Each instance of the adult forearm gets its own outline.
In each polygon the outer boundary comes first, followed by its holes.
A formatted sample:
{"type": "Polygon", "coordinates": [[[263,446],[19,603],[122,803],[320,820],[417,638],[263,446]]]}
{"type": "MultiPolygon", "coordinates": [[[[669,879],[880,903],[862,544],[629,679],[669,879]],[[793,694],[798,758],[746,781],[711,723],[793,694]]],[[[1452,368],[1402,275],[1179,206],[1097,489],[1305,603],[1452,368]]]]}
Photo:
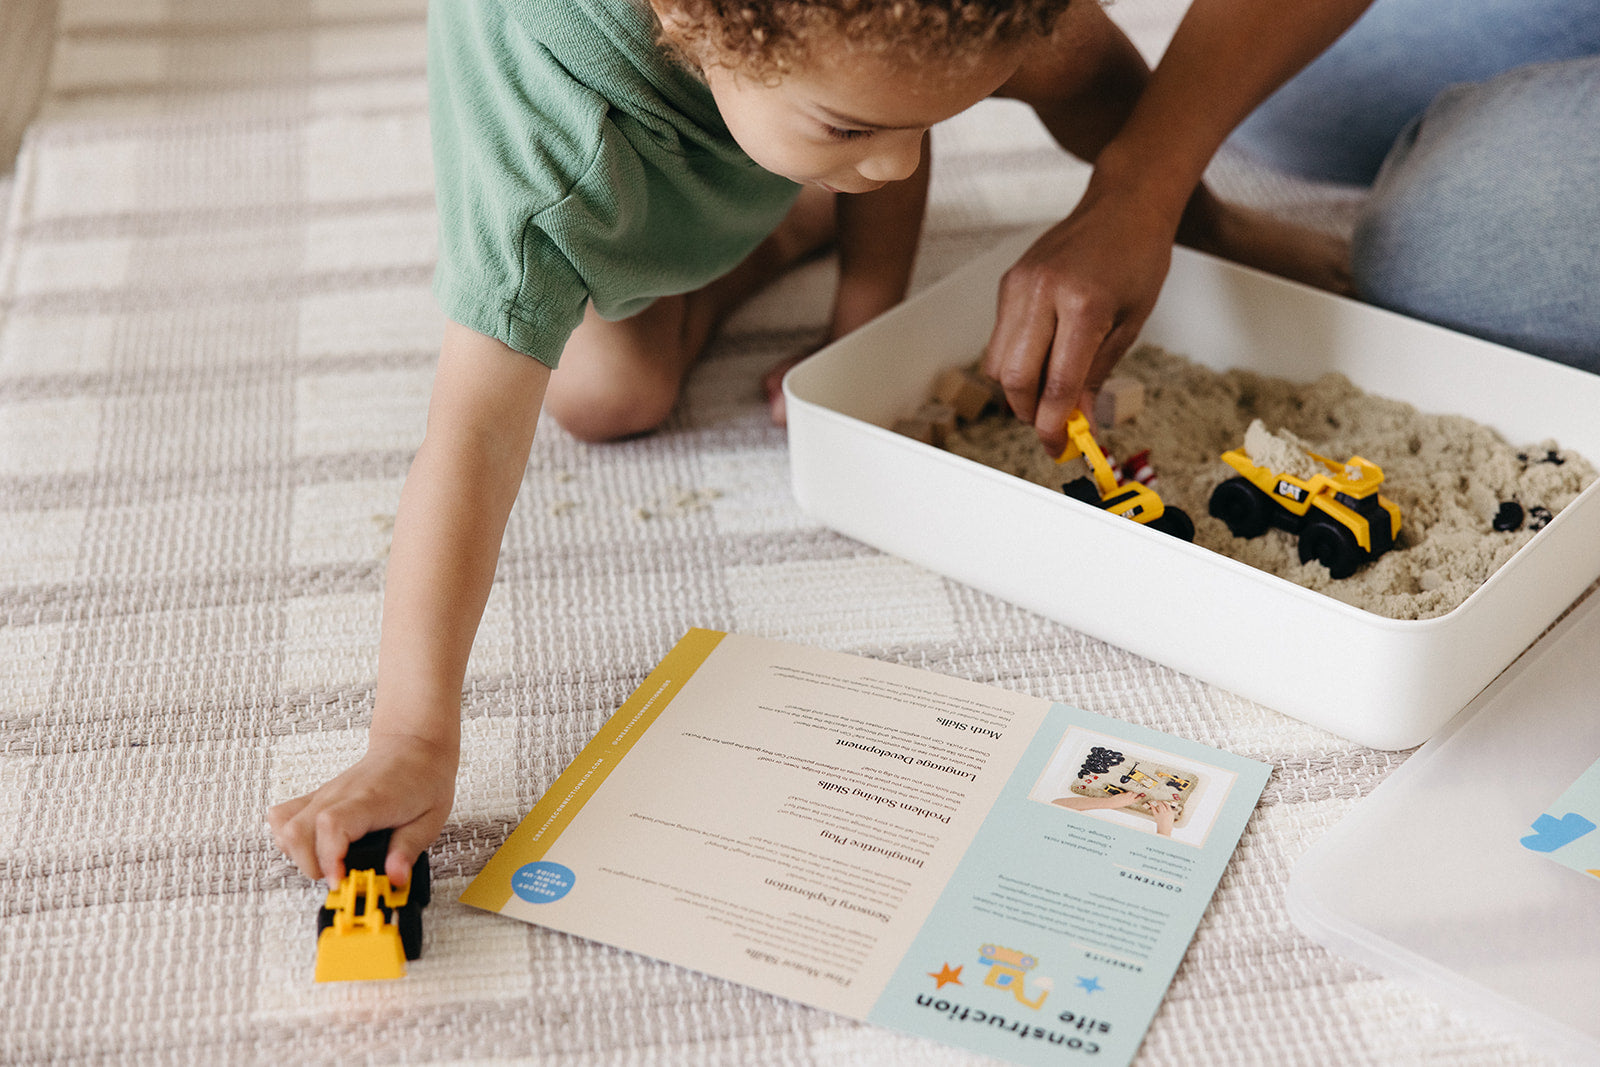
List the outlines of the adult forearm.
{"type": "Polygon", "coordinates": [[[1057,143],[1068,152],[1093,164],[1104,147],[1121,131],[1148,84],[1150,72],[1141,54],[1097,2],[1072,4],[1062,16],[1049,40],[1032,50],[1017,72],[998,93],[1028,103],[1057,143]]]}
{"type": "Polygon", "coordinates": [[[1235,126],[1279,86],[1323,50],[1359,17],[1372,0],[1305,0],[1291,5],[1275,0],[1194,0],[1126,121],[1097,157],[1097,177],[1137,186],[1154,198],[1182,205],[1197,185],[1208,163],[1235,126]]]}

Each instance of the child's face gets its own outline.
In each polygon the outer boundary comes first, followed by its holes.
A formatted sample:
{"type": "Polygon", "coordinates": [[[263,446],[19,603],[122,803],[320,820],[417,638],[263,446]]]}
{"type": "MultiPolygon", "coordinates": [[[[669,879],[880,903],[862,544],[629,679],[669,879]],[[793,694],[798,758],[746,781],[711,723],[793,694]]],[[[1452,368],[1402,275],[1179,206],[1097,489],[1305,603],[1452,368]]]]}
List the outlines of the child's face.
{"type": "Polygon", "coordinates": [[[704,72],[720,111],[733,137],[753,160],[766,169],[798,183],[816,185],[833,192],[863,193],[911,176],[919,164],[923,136],[929,128],[994,93],[1016,69],[1021,59],[1018,48],[996,53],[962,71],[908,71],[875,56],[851,55],[849,49],[817,50],[824,57],[810,67],[789,72],[776,84],[766,84],[723,66],[709,65],[704,72]]]}

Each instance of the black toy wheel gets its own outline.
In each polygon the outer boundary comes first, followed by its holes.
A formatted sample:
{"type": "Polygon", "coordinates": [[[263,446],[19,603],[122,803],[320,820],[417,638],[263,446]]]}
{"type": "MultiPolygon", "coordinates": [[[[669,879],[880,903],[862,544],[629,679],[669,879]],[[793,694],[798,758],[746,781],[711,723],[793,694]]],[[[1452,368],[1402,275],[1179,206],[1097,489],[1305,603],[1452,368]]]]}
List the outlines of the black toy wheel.
{"type": "Polygon", "coordinates": [[[1095,507],[1101,507],[1102,503],[1100,495],[1095,483],[1091,478],[1084,476],[1062,484],[1062,491],[1067,496],[1095,507]]]}
{"type": "Polygon", "coordinates": [[[334,924],[336,913],[334,909],[323,907],[319,909],[317,917],[317,933],[319,938],[322,931],[329,928],[334,924]]]}
{"type": "Polygon", "coordinates": [[[1270,508],[1275,506],[1268,496],[1242,476],[1237,476],[1220,483],[1213,492],[1208,505],[1209,514],[1224,522],[1235,537],[1250,539],[1264,534],[1270,524],[1270,508]]]}
{"type": "Polygon", "coordinates": [[[1187,513],[1179,508],[1167,506],[1161,516],[1147,524],[1150,528],[1176,537],[1182,540],[1192,542],[1195,534],[1194,523],[1187,513]]]}
{"type": "Polygon", "coordinates": [[[1314,520],[1301,533],[1299,541],[1299,556],[1303,564],[1315,560],[1325,566],[1333,579],[1342,579],[1350,576],[1366,560],[1366,554],[1356,541],[1354,534],[1345,527],[1328,520],[1314,520]]]}
{"type": "Polygon", "coordinates": [[[413,867],[411,879],[408,888],[408,902],[420,909],[429,905],[431,897],[431,871],[428,853],[424,851],[419,856],[413,867]]]}
{"type": "Polygon", "coordinates": [[[420,959],[422,948],[423,925],[421,907],[409,904],[397,910],[397,924],[406,960],[420,959]]]}
{"type": "Polygon", "coordinates": [[[352,842],[346,847],[345,866],[347,871],[362,870],[375,870],[382,874],[392,834],[391,830],[386,829],[371,832],[352,842]]]}

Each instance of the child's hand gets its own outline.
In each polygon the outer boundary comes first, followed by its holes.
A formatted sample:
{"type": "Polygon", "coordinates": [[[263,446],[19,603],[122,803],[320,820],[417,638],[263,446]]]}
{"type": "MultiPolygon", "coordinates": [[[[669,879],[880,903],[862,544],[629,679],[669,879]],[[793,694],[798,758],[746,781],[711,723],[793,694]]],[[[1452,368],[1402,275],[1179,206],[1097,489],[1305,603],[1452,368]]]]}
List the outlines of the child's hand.
{"type": "Polygon", "coordinates": [[[789,370],[820,349],[821,345],[813,346],[785,359],[768,370],[763,379],[763,389],[772,423],[780,427],[786,426],[786,400],[782,387],[783,378],[789,370]]]}
{"type": "Polygon", "coordinates": [[[386,877],[396,886],[406,885],[416,858],[438,835],[451,809],[459,754],[457,750],[407,735],[373,733],[369,739],[368,751],[356,764],[314,792],[272,807],[267,815],[275,842],[306,876],[336,884],[345,876],[344,857],[348,844],[375,829],[394,829],[385,866],[386,877]]]}

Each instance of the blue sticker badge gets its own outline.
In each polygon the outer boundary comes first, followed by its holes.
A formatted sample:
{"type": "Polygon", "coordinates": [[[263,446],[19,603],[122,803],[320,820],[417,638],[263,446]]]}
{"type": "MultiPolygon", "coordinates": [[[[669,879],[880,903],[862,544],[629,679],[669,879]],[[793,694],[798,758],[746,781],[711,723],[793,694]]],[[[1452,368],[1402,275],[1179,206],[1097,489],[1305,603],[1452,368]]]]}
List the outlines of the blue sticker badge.
{"type": "Polygon", "coordinates": [[[511,880],[512,891],[522,900],[537,904],[554,902],[565,896],[573,887],[575,880],[574,872],[562,864],[545,861],[539,861],[524,865],[516,871],[511,880]]]}
{"type": "Polygon", "coordinates": [[[1522,846],[1581,873],[1600,879],[1600,822],[1600,760],[1595,760],[1531,825],[1532,832],[1520,838],[1522,846]]]}
{"type": "Polygon", "coordinates": [[[1568,812],[1559,819],[1548,813],[1539,815],[1532,825],[1534,833],[1519,839],[1524,848],[1539,852],[1552,852],[1571,843],[1586,834],[1596,829],[1595,823],[1575,812],[1568,812]]]}

